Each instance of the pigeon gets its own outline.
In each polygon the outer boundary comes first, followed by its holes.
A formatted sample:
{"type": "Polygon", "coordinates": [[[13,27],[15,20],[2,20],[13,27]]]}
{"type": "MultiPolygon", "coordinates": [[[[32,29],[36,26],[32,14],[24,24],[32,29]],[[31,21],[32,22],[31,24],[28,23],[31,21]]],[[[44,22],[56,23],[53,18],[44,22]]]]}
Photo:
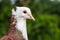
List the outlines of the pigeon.
{"type": "Polygon", "coordinates": [[[7,35],[5,35],[1,38],[0,39],[1,40],[28,40],[27,30],[26,23],[26,19],[33,19],[31,20],[35,21],[35,19],[32,15],[31,10],[27,7],[22,7],[14,6],[16,7],[12,8],[12,10],[10,22],[8,30],[6,34],[7,35]]]}

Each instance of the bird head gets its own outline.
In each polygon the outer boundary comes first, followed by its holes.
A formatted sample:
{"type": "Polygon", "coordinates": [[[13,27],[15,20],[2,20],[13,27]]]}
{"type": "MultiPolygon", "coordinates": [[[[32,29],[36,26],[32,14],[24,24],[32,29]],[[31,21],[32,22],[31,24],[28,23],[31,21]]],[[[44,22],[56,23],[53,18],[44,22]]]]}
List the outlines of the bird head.
{"type": "Polygon", "coordinates": [[[31,10],[27,7],[14,7],[12,10],[12,15],[14,15],[18,18],[22,18],[21,17],[25,19],[31,19],[35,21],[34,17],[32,15],[31,10]]]}

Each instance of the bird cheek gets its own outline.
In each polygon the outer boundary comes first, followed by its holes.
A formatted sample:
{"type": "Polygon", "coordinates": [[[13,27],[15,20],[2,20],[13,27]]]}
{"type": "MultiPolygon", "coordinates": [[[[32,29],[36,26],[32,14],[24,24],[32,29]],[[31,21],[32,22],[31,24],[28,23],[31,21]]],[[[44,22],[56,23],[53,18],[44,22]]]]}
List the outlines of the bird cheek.
{"type": "Polygon", "coordinates": [[[28,19],[29,19],[29,16],[26,15],[25,18],[28,19]]]}

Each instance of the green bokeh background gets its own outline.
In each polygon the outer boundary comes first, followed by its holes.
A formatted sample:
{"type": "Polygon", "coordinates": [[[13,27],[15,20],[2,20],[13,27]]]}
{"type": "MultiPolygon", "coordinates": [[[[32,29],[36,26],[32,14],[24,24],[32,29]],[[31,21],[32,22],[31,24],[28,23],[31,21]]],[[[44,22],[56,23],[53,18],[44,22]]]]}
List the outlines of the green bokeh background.
{"type": "MultiPolygon", "coordinates": [[[[28,18],[27,23],[27,27],[29,40],[60,40],[60,1],[56,0],[53,1],[49,0],[29,0],[29,4],[26,6],[29,7],[31,9],[32,13],[32,14],[35,18],[35,21],[29,20],[28,18]]],[[[6,34],[8,26],[9,26],[9,21],[11,14],[11,10],[13,7],[14,6],[10,4],[12,3],[8,0],[3,0],[1,1],[0,2],[0,37],[4,36],[6,34]]],[[[25,3],[27,0],[24,0],[25,3]]],[[[16,3],[16,5],[17,5],[17,4],[16,3]]]]}

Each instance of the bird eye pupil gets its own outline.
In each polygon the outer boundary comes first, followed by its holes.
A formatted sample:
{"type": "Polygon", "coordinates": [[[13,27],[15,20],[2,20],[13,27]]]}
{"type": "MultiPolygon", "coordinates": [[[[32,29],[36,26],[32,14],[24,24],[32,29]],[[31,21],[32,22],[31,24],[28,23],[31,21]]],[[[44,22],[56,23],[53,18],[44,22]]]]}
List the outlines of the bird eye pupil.
{"type": "Polygon", "coordinates": [[[22,12],[26,14],[28,12],[24,11],[22,12]]]}

